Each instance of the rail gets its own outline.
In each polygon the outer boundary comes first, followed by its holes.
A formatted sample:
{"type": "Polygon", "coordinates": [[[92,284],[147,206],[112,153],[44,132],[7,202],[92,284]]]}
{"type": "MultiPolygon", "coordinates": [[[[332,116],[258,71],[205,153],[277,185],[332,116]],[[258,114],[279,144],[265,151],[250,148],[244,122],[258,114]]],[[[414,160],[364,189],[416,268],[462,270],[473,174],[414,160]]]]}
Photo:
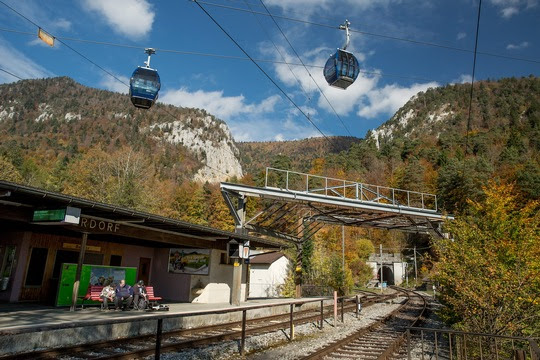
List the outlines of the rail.
{"type": "Polygon", "coordinates": [[[336,197],[346,199],[415,209],[419,209],[436,212],[438,209],[436,194],[432,194],[401,189],[369,184],[334,178],[321,176],[274,168],[266,167],[265,187],[270,188],[284,190],[291,192],[309,193],[326,197],[336,197]]]}
{"type": "Polygon", "coordinates": [[[461,331],[418,327],[411,326],[407,328],[407,355],[409,360],[414,359],[433,359],[446,358],[454,360],[477,359],[499,359],[540,360],[540,349],[537,342],[534,338],[519,337],[461,331]],[[414,338],[420,342],[420,349],[414,349],[413,342],[414,338]],[[428,338],[430,339],[427,345],[428,338]]]}

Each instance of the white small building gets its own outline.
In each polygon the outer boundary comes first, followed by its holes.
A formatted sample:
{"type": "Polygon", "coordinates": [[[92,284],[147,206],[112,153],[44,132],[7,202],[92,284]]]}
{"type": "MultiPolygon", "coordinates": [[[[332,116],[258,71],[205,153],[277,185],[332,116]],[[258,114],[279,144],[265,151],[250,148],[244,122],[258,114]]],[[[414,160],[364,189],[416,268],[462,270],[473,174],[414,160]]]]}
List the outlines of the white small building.
{"type": "Polygon", "coordinates": [[[248,298],[257,298],[278,297],[280,292],[280,288],[286,281],[290,261],[283,253],[277,252],[273,252],[269,253],[264,253],[253,256],[250,261],[249,293],[248,298]]]}

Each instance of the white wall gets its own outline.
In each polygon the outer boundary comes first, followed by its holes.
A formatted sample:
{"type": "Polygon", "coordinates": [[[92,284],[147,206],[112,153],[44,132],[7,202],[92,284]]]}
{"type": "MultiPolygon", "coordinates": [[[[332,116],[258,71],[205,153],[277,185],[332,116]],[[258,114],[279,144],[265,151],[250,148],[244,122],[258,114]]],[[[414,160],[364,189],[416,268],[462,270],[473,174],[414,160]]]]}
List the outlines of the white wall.
{"type": "MultiPolygon", "coordinates": [[[[220,260],[222,251],[216,250],[210,250],[210,262],[209,275],[191,275],[191,280],[190,301],[193,303],[226,303],[230,302],[231,288],[233,273],[233,265],[220,264],[220,260]]],[[[246,283],[247,265],[242,265],[242,274],[241,299],[245,299],[246,293],[246,283]]]]}
{"type": "Polygon", "coordinates": [[[399,285],[403,283],[403,278],[404,274],[403,269],[404,265],[400,262],[401,263],[393,263],[394,283],[395,285],[399,285]]]}
{"type": "Polygon", "coordinates": [[[279,295],[277,290],[280,285],[284,284],[287,277],[287,273],[289,261],[285,256],[283,256],[271,264],[250,264],[250,284],[249,297],[275,297],[279,295]]]}

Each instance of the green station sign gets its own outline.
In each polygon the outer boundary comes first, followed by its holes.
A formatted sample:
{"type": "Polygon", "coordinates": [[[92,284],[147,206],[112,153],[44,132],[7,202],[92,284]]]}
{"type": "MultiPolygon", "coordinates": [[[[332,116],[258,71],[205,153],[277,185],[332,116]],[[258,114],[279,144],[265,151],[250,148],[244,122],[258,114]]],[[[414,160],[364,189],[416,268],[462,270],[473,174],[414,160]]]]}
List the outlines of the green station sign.
{"type": "Polygon", "coordinates": [[[39,221],[39,222],[44,221],[64,221],[66,213],[66,209],[64,208],[65,209],[45,210],[35,210],[33,216],[33,220],[34,222],[39,221]]]}
{"type": "Polygon", "coordinates": [[[82,209],[68,206],[60,209],[45,209],[35,210],[33,213],[33,223],[38,224],[79,224],[81,214],[81,210],[82,209]]]}

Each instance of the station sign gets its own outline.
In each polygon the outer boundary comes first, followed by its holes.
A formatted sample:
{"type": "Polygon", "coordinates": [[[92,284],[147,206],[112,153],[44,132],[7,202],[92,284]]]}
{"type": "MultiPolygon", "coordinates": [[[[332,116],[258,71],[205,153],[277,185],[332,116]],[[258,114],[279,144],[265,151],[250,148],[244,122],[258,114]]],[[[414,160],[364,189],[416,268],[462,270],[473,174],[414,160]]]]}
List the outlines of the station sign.
{"type": "Polygon", "coordinates": [[[35,210],[33,214],[33,223],[36,224],[79,224],[81,216],[81,208],[70,207],[58,209],[35,210]]]}

